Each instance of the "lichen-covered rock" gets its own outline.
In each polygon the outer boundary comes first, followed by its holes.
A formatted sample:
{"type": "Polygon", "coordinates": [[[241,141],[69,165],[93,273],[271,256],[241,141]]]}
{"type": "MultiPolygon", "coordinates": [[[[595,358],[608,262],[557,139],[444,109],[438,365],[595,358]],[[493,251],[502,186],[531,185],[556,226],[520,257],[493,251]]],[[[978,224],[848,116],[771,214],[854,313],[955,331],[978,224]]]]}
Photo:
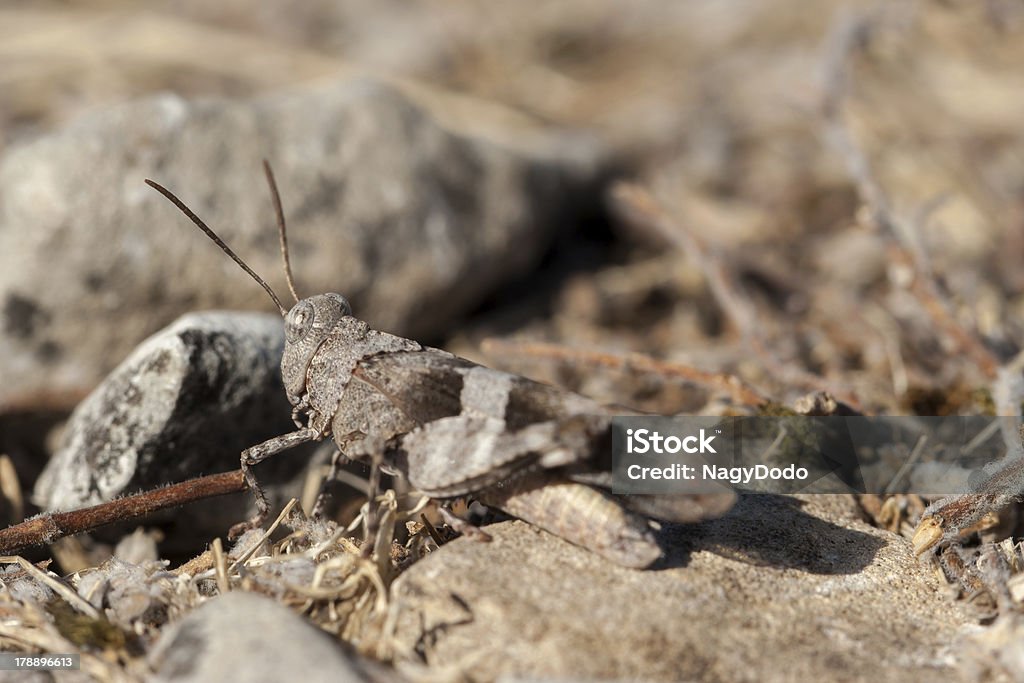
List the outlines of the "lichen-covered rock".
{"type": "MultiPolygon", "coordinates": [[[[213,312],[187,315],[144,342],[76,408],[64,432],[63,443],[47,465],[35,487],[34,502],[46,509],[71,509],[113,499],[118,496],[201,475],[238,469],[241,450],[294,429],[289,405],[281,382],[279,366],[284,340],[281,318],[270,314],[213,312]]],[[[248,513],[249,496],[235,496],[185,508],[173,514],[174,528],[168,530],[170,543],[176,529],[207,541],[205,534],[218,534],[248,513]]],[[[309,449],[296,449],[259,467],[261,481],[283,483],[296,476],[308,460],[309,449]]],[[[278,499],[294,491],[273,486],[270,491],[278,499]]]]}
{"type": "Polygon", "coordinates": [[[145,337],[191,309],[273,310],[264,293],[162,197],[142,182],[150,177],[177,193],[257,271],[273,283],[283,283],[272,208],[260,165],[264,157],[273,164],[290,224],[290,246],[300,295],[337,291],[351,299],[357,314],[375,327],[416,337],[442,334],[453,319],[481,301],[496,286],[534,264],[592,184],[600,166],[593,141],[539,129],[489,136],[450,133],[437,109],[424,108],[393,88],[373,81],[348,80],[326,87],[277,93],[252,100],[184,100],[170,94],[91,112],[56,132],[8,150],[0,160],[0,398],[0,411],[49,405],[71,406],[145,337]]]}

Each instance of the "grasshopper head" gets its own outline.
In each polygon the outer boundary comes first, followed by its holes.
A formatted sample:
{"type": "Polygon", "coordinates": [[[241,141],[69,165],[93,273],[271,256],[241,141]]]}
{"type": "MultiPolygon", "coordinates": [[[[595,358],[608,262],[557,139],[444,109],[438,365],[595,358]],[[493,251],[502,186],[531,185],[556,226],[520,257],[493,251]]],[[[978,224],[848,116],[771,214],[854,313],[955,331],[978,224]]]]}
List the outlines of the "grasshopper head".
{"type": "Polygon", "coordinates": [[[174,194],[159,184],[147,179],[146,183],[161,193],[181,210],[200,229],[265,290],[285,319],[286,342],[282,362],[282,376],[289,400],[296,406],[305,392],[307,370],[320,345],[330,336],[331,332],[342,319],[351,315],[352,311],[348,302],[341,294],[330,293],[299,299],[290,267],[284,214],[279,195],[269,163],[264,161],[263,165],[274,206],[278,227],[282,259],[289,289],[297,304],[287,311],[272,288],[223,242],[219,236],[211,229],[174,194]]]}
{"type": "Polygon", "coordinates": [[[338,293],[327,293],[302,299],[289,310],[285,317],[285,328],[286,342],[281,366],[283,380],[289,398],[295,405],[305,391],[307,370],[313,357],[322,343],[327,339],[340,320],[353,314],[348,301],[338,293]]]}

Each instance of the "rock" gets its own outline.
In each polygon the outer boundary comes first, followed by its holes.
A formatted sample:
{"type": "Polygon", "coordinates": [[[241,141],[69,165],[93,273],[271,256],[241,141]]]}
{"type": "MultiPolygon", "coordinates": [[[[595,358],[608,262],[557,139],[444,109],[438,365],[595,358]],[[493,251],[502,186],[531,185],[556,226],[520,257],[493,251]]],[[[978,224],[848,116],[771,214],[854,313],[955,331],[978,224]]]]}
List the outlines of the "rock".
{"type": "MultiPolygon", "coordinates": [[[[144,342],[76,408],[65,430],[62,443],[37,482],[33,500],[44,509],[70,509],[110,500],[118,496],[197,476],[238,469],[240,451],[266,439],[295,430],[278,368],[285,338],[280,318],[271,314],[217,312],[187,315],[144,342]]],[[[186,507],[162,518],[173,518],[173,526],[164,529],[173,548],[176,530],[191,540],[221,533],[250,513],[250,496],[233,496],[186,507]]],[[[284,484],[300,472],[308,460],[309,449],[299,449],[258,466],[261,482],[284,484]]],[[[268,491],[278,505],[283,497],[295,494],[294,488],[275,486],[268,491]]]]}
{"type": "Polygon", "coordinates": [[[908,541],[865,524],[851,495],[785,497],[758,494],[744,498],[726,517],[698,525],[665,527],[660,536],[668,555],[660,569],[645,571],[624,569],[517,521],[487,527],[492,543],[455,540],[411,567],[394,583],[399,661],[425,658],[428,665],[448,665],[472,680],[516,679],[710,680],[721,681],[861,680],[892,681],[956,675],[947,652],[961,625],[971,620],[965,609],[938,592],[934,573],[914,559],[908,541]]]}
{"type": "Polygon", "coordinates": [[[181,587],[176,581],[177,577],[166,570],[166,562],[154,560],[139,563],[127,562],[114,557],[109,559],[100,566],[79,573],[76,589],[79,595],[90,603],[115,625],[131,633],[136,626],[141,630],[144,626],[163,624],[168,617],[168,605],[172,604],[181,587]]]}
{"type": "Polygon", "coordinates": [[[134,564],[157,561],[159,557],[158,543],[163,537],[159,532],[138,527],[130,534],[123,537],[117,544],[113,552],[115,559],[134,564]]]}
{"type": "MultiPolygon", "coordinates": [[[[167,683],[219,681],[240,681],[278,683],[283,681],[326,682],[364,681],[368,679],[367,665],[343,650],[340,644],[287,608],[270,599],[256,594],[236,591],[209,600],[183,620],[163,633],[151,652],[149,661],[156,673],[152,680],[167,683]]],[[[383,680],[379,668],[374,666],[375,680],[383,680]]]]}
{"type": "Polygon", "coordinates": [[[0,580],[4,587],[4,593],[13,600],[26,603],[44,604],[55,597],[54,590],[29,575],[18,564],[8,564],[0,568],[0,580]]]}
{"type": "Polygon", "coordinates": [[[284,296],[274,217],[259,162],[265,157],[273,164],[291,229],[290,246],[300,295],[336,291],[350,298],[358,315],[380,329],[418,337],[444,334],[448,325],[507,279],[532,267],[581,201],[597,202],[597,193],[587,195],[601,165],[593,141],[536,128],[487,137],[460,135],[446,129],[435,97],[427,109],[392,87],[365,80],[349,80],[325,87],[274,94],[251,100],[184,100],[170,94],[99,110],[76,119],[61,130],[9,150],[0,161],[0,263],[0,412],[50,405],[70,406],[88,391],[141,340],[185,312],[212,308],[274,310],[260,289],[143,179],[151,177],[175,192],[284,296]]]}

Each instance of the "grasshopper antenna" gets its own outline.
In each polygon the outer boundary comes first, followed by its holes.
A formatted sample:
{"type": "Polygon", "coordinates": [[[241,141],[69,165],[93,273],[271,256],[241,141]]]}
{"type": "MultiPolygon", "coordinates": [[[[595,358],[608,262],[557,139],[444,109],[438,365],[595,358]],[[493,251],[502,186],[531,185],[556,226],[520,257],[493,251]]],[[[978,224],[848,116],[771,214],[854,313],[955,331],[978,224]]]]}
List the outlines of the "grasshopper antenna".
{"type": "Polygon", "coordinates": [[[221,238],[211,229],[173,193],[154,181],[146,178],[145,182],[163,195],[181,211],[233,260],[265,289],[283,316],[287,316],[287,311],[282,305],[280,300],[268,284],[225,244],[221,238]]]}
{"type": "Polygon", "coordinates": [[[294,284],[287,242],[285,218],[281,201],[272,170],[268,161],[264,158],[263,167],[272,197],[277,221],[281,252],[288,286],[291,294],[297,304],[300,300],[294,284]]]}

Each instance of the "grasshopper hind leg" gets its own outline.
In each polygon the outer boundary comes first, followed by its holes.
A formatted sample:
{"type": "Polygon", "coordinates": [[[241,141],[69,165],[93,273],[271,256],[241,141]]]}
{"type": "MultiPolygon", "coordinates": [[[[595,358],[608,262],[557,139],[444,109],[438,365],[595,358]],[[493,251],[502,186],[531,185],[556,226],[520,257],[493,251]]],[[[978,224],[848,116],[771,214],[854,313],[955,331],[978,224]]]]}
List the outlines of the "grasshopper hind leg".
{"type": "Polygon", "coordinates": [[[608,494],[593,487],[568,480],[549,472],[530,477],[523,477],[499,484],[479,493],[476,497],[485,504],[495,507],[577,545],[585,548],[621,566],[632,568],[647,568],[662,556],[662,550],[646,517],[630,511],[608,494]]]}

